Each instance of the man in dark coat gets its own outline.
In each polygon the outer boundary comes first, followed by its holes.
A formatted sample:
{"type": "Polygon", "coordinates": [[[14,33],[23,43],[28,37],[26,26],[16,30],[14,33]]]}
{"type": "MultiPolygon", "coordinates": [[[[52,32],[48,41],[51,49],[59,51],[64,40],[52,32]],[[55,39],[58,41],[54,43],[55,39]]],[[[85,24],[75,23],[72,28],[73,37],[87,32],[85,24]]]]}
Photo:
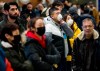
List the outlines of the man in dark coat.
{"type": "Polygon", "coordinates": [[[18,9],[18,4],[15,2],[8,2],[10,3],[5,3],[4,5],[4,9],[6,14],[4,18],[0,23],[0,33],[5,24],[13,24],[11,23],[15,24],[14,23],[18,25],[20,28],[20,32],[23,32],[26,28],[26,24],[27,22],[26,21],[21,19],[20,17],[19,19],[20,13],[18,9]]]}
{"type": "Polygon", "coordinates": [[[74,41],[73,54],[73,71],[100,71],[100,45],[99,36],[98,32],[94,29],[94,24],[92,23],[94,23],[92,19],[90,18],[85,18],[82,22],[82,26],[83,30],[78,36],[76,40],[74,41]]]}

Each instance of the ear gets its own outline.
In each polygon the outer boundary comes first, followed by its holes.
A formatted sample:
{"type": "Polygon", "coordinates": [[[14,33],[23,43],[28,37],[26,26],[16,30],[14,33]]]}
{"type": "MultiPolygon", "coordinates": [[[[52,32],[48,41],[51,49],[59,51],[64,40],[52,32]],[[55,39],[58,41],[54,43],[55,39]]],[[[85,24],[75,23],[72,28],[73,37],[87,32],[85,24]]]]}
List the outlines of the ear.
{"type": "Polygon", "coordinates": [[[5,37],[8,39],[10,36],[7,34],[5,34],[5,37]]]}
{"type": "Polygon", "coordinates": [[[52,14],[51,17],[52,18],[54,18],[52,14]]]}
{"type": "Polygon", "coordinates": [[[4,10],[5,14],[8,15],[8,11],[6,10],[4,10]]]}

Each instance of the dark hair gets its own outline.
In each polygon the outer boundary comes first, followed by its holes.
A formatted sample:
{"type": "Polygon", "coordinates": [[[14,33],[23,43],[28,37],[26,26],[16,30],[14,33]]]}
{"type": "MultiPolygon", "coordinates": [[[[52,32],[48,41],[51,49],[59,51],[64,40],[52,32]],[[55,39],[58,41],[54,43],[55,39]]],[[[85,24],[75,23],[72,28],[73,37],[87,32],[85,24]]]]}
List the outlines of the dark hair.
{"type": "Polygon", "coordinates": [[[54,11],[59,10],[58,8],[52,7],[49,9],[49,16],[51,16],[52,15],[54,11]]]}
{"type": "Polygon", "coordinates": [[[32,6],[32,3],[30,2],[25,5],[27,5],[31,4],[32,6]]]}
{"type": "Polygon", "coordinates": [[[68,13],[64,15],[63,20],[66,21],[67,17],[67,16],[71,16],[72,19],[72,15],[69,13],[68,13]]]}
{"type": "Polygon", "coordinates": [[[12,32],[16,30],[17,29],[19,29],[18,25],[14,23],[12,24],[8,24],[4,25],[4,26],[1,31],[0,38],[1,40],[6,41],[7,41],[6,36],[5,38],[5,34],[8,34],[12,36],[12,32]]]}
{"type": "Polygon", "coordinates": [[[63,3],[61,1],[57,0],[53,2],[55,3],[52,4],[52,7],[59,6],[60,6],[64,7],[63,3]]]}
{"type": "Polygon", "coordinates": [[[35,24],[38,19],[42,19],[43,21],[43,18],[41,17],[37,17],[30,20],[30,26],[29,24],[30,28],[32,28],[30,27],[35,28],[35,24]]]}
{"type": "Polygon", "coordinates": [[[7,11],[10,9],[10,5],[16,5],[17,9],[18,8],[18,4],[15,2],[8,2],[10,3],[5,3],[4,6],[4,10],[8,10],[7,11]]]}

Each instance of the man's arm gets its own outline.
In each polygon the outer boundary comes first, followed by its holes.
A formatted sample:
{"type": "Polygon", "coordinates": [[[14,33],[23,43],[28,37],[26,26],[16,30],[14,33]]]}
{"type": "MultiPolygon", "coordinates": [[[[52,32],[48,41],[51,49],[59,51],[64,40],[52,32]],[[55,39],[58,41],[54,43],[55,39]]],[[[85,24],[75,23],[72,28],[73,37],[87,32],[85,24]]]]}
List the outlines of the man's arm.
{"type": "Polygon", "coordinates": [[[61,26],[64,31],[65,32],[67,36],[72,37],[73,35],[74,34],[72,29],[68,26],[66,22],[62,21],[64,22],[61,22],[61,26]]]}

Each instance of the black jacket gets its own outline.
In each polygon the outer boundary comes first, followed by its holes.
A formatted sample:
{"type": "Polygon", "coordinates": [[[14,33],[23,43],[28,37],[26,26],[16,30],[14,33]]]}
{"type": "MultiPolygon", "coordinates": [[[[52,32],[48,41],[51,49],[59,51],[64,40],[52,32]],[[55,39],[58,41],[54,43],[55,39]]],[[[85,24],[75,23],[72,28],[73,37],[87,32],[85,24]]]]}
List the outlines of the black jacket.
{"type": "MultiPolygon", "coordinates": [[[[28,21],[21,19],[19,16],[14,23],[18,25],[19,27],[19,29],[21,33],[25,30],[26,30],[26,26],[27,22],[28,21]]],[[[6,15],[5,14],[4,18],[0,23],[0,33],[1,31],[4,26],[4,25],[9,24],[8,20],[6,15]]]]}
{"type": "Polygon", "coordinates": [[[22,47],[19,45],[13,45],[13,46],[7,42],[1,41],[1,46],[5,52],[7,58],[10,62],[12,67],[14,70],[15,71],[33,71],[33,67],[30,61],[28,60],[26,60],[25,54],[22,47]]]}
{"type": "Polygon", "coordinates": [[[90,38],[92,39],[85,39],[84,34],[84,32],[82,32],[74,42],[73,53],[73,70],[76,71],[100,71],[100,44],[99,35],[94,29],[93,37],[90,38]]]}
{"type": "Polygon", "coordinates": [[[38,41],[32,38],[28,38],[28,40],[25,45],[25,52],[26,56],[30,61],[31,59],[31,61],[33,64],[35,68],[35,71],[53,71],[53,64],[55,64],[59,63],[60,59],[60,54],[57,50],[52,44],[51,41],[53,40],[49,37],[46,37],[46,48],[42,48],[42,47],[38,41]]]}

